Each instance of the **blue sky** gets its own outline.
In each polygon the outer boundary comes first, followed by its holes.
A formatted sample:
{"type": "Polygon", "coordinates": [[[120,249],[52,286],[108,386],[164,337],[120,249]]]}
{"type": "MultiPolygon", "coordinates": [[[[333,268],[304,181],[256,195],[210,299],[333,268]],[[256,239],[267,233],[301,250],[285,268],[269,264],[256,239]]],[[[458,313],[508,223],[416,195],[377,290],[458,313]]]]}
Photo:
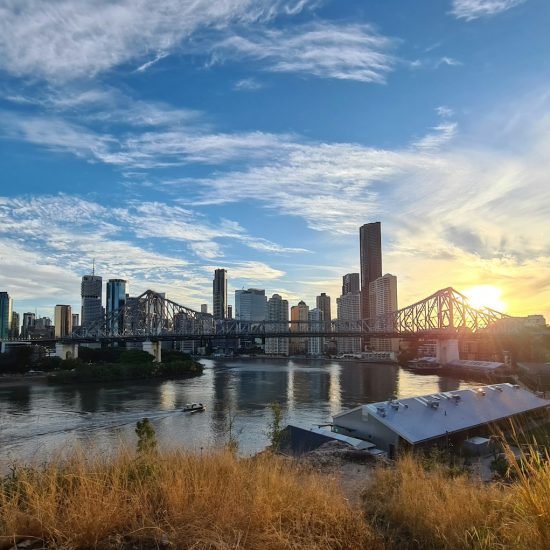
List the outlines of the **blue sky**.
{"type": "Polygon", "coordinates": [[[16,311],[35,310],[50,315],[56,302],[79,306],[79,278],[90,271],[93,257],[103,278],[127,277],[133,295],[151,287],[192,308],[210,301],[213,268],[226,267],[231,289],[253,286],[311,303],[322,290],[337,298],[343,273],[358,270],[358,226],[369,221],[382,221],[385,271],[398,275],[400,307],[449,285],[461,290],[484,284],[498,287],[509,312],[550,314],[550,186],[548,170],[550,147],[550,4],[545,0],[224,0],[156,0],[96,1],[2,0],[0,8],[0,286],[14,297],[16,311]]]}

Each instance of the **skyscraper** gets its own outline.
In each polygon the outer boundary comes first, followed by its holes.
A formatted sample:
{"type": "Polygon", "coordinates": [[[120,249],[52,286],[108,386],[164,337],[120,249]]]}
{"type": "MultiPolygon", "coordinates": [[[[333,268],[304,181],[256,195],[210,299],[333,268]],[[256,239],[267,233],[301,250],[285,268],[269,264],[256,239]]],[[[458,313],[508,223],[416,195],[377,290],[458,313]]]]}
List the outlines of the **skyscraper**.
{"type": "Polygon", "coordinates": [[[7,292],[0,292],[0,339],[8,339],[11,328],[12,316],[12,300],[7,292]]]}
{"type": "Polygon", "coordinates": [[[106,289],[106,316],[108,325],[107,328],[110,334],[119,334],[123,332],[124,322],[124,309],[128,295],[127,282],[126,280],[118,279],[111,279],[107,282],[106,289]],[[112,316],[113,312],[118,312],[113,318],[112,316]]]}
{"type": "Polygon", "coordinates": [[[322,293],[316,297],[316,307],[322,311],[323,315],[323,321],[331,321],[332,317],[331,316],[331,298],[326,293],[322,293]]]}
{"type": "Polygon", "coordinates": [[[80,315],[77,313],[73,313],[72,316],[72,323],[73,329],[80,326],[80,315]]]}
{"type": "Polygon", "coordinates": [[[72,333],[72,314],[70,305],[56,305],[55,308],[54,318],[55,336],[57,338],[68,336],[72,333]]]}
{"type": "MultiPolygon", "coordinates": [[[[291,321],[295,322],[290,325],[290,332],[304,332],[309,328],[307,323],[302,324],[295,321],[307,321],[309,320],[309,308],[304,301],[300,301],[297,306],[292,306],[291,311],[291,321]]],[[[290,339],[290,353],[295,354],[303,354],[307,353],[307,338],[303,337],[290,339]]]]}
{"type": "Polygon", "coordinates": [[[21,332],[21,336],[24,338],[28,338],[35,324],[35,314],[31,312],[27,312],[23,314],[23,318],[21,332]]]}
{"type": "Polygon", "coordinates": [[[201,307],[201,313],[208,313],[208,304],[201,304],[200,309],[201,307]]]}
{"type": "MultiPolygon", "coordinates": [[[[369,290],[370,319],[396,311],[398,308],[397,295],[397,277],[390,274],[386,274],[370,283],[369,290]]],[[[374,338],[370,340],[372,348],[376,351],[398,351],[399,347],[399,339],[378,338],[374,338]]],[[[383,318],[376,320],[375,325],[376,330],[391,332],[394,327],[387,320],[383,318]]]]}
{"type": "Polygon", "coordinates": [[[235,290],[235,319],[245,321],[263,321],[266,317],[267,300],[265,294],[265,290],[261,289],[235,290]]]}
{"type": "Polygon", "coordinates": [[[344,275],[342,281],[342,295],[345,295],[351,292],[360,292],[360,278],[359,273],[349,273],[344,275]]]}
{"type": "MultiPolygon", "coordinates": [[[[308,315],[308,319],[310,322],[310,330],[313,332],[321,332],[322,328],[322,323],[320,322],[324,320],[323,311],[319,308],[314,308],[309,311],[308,315]]],[[[324,348],[324,338],[320,337],[310,337],[308,340],[308,355],[318,356],[323,354],[324,348]]]]}
{"type": "Polygon", "coordinates": [[[94,323],[100,321],[103,315],[102,302],[102,277],[93,274],[83,276],[81,284],[81,299],[82,303],[81,310],[81,325],[83,328],[87,328],[94,323]]]}
{"type": "MultiPolygon", "coordinates": [[[[289,328],[288,322],[289,318],[289,306],[288,301],[283,299],[279,294],[274,294],[267,302],[267,311],[266,320],[272,322],[268,325],[270,331],[284,332],[288,332],[289,328]]],[[[289,338],[279,337],[281,338],[266,338],[265,343],[265,353],[267,354],[288,356],[289,352],[289,338]]]]}
{"type": "Polygon", "coordinates": [[[13,338],[18,338],[20,334],[20,317],[19,313],[15,312],[12,311],[11,332],[10,337],[13,338]]]}
{"type": "MultiPolygon", "coordinates": [[[[358,292],[350,292],[337,298],[337,315],[338,321],[356,321],[361,319],[361,293],[357,291],[358,292]]],[[[361,351],[361,337],[351,337],[342,337],[337,340],[338,353],[357,353],[361,351]]]]}
{"type": "Polygon", "coordinates": [[[371,282],[382,276],[381,222],[375,222],[373,223],[368,223],[360,227],[360,259],[361,281],[361,315],[363,319],[368,319],[370,314],[369,299],[369,286],[371,282]]]}
{"type": "Polygon", "coordinates": [[[213,315],[215,319],[223,319],[227,318],[227,271],[224,269],[216,269],[214,274],[213,287],[213,315]]]}

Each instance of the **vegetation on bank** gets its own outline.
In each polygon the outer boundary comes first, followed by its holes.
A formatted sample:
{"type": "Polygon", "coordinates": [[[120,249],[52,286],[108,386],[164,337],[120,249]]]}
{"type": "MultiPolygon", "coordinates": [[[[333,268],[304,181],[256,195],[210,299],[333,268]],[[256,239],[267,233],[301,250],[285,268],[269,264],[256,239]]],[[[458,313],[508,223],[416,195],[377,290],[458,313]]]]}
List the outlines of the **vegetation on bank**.
{"type": "Polygon", "coordinates": [[[336,482],[320,474],[304,470],[298,463],[269,454],[250,459],[240,459],[228,450],[204,455],[181,452],[121,452],[115,457],[75,455],[66,460],[55,462],[41,469],[16,469],[0,483],[0,547],[12,547],[14,540],[36,538],[55,548],[175,548],[326,549],[372,549],[381,548],[359,509],[353,509],[343,496],[336,482]]]}
{"type": "MultiPolygon", "coordinates": [[[[159,363],[153,362],[153,356],[145,352],[137,350],[128,350],[113,354],[108,352],[105,356],[113,362],[84,362],[82,357],[60,361],[60,368],[49,375],[48,380],[57,383],[90,382],[98,381],[103,382],[160,378],[174,378],[201,374],[203,369],[202,365],[194,360],[188,355],[183,353],[170,351],[163,354],[163,361],[159,363]]],[[[100,353],[104,350],[91,350],[100,353]]]]}

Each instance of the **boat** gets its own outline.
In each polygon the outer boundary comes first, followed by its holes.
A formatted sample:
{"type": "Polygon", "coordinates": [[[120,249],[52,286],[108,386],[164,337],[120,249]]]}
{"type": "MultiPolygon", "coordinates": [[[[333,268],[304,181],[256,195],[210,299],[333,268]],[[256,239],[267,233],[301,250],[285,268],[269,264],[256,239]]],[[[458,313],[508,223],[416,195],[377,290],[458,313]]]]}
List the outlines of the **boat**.
{"type": "Polygon", "coordinates": [[[183,409],[183,412],[189,412],[191,413],[202,412],[205,410],[205,406],[201,403],[192,403],[190,404],[186,404],[183,409]]]}
{"type": "Polygon", "coordinates": [[[437,362],[436,358],[430,357],[424,357],[409,361],[407,364],[407,368],[413,372],[421,374],[432,374],[436,373],[441,370],[441,365],[437,362]]]}

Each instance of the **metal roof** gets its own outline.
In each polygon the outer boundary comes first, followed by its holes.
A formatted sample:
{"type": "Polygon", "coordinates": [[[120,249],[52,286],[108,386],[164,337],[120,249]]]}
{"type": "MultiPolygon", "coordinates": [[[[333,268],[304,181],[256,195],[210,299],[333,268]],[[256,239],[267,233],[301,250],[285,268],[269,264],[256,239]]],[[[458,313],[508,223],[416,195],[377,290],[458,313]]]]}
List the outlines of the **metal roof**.
{"type": "Polygon", "coordinates": [[[504,364],[506,363],[499,362],[481,361],[471,360],[452,360],[446,365],[454,367],[460,367],[469,369],[473,369],[489,371],[507,366],[504,364]]]}
{"type": "Polygon", "coordinates": [[[519,414],[550,406],[550,401],[539,397],[531,392],[514,385],[506,383],[485,386],[481,388],[454,391],[365,405],[334,416],[334,424],[338,425],[337,418],[362,408],[362,417],[367,428],[371,416],[410,443],[415,444],[485,424],[505,419],[519,414]]]}

